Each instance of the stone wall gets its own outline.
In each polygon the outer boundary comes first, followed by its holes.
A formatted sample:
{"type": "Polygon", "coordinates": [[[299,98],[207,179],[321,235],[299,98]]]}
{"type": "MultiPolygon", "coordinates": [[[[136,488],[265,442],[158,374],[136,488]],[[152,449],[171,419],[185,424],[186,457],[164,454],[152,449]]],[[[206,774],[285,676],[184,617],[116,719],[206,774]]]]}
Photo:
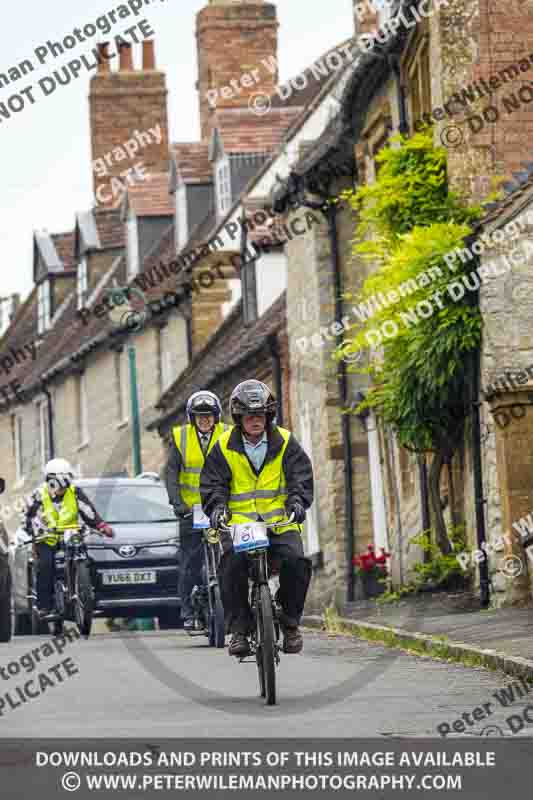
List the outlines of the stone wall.
{"type": "MultiPolygon", "coordinates": [[[[531,588],[526,559],[513,523],[528,515],[533,509],[533,411],[530,392],[533,387],[533,341],[531,335],[532,312],[530,299],[533,295],[533,191],[528,202],[524,199],[522,210],[507,219],[503,214],[498,223],[500,230],[509,233],[500,244],[485,252],[480,258],[481,268],[487,270],[480,291],[480,305],[484,321],[482,356],[483,417],[487,434],[484,446],[484,468],[487,538],[489,542],[510,532],[513,536],[502,554],[491,556],[490,562],[496,596],[493,603],[521,603],[531,600],[531,588]],[[503,559],[515,555],[523,560],[523,574],[517,578],[507,580],[500,570],[503,559]],[[488,403],[486,396],[492,393],[494,398],[488,403]]],[[[491,235],[496,231],[494,226],[486,231],[491,235]]]]}
{"type": "Polygon", "coordinates": [[[453,119],[446,117],[436,125],[436,137],[447,142],[453,125],[453,142],[448,150],[451,179],[455,187],[478,199],[485,197],[491,189],[491,179],[495,176],[509,176],[527,160],[533,126],[533,93],[529,87],[533,73],[533,63],[528,59],[533,50],[533,5],[521,0],[451,0],[431,19],[432,105],[436,107],[451,99],[455,93],[469,92],[475,100],[455,104],[457,113],[453,119]],[[514,63],[515,68],[505,72],[514,63]]]}

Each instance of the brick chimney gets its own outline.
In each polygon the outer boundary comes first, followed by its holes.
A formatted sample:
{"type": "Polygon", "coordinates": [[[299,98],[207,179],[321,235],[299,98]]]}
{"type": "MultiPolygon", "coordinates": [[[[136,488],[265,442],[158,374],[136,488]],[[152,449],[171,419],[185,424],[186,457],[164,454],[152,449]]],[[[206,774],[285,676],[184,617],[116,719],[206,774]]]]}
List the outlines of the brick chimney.
{"type": "Polygon", "coordinates": [[[142,44],[142,68],[136,69],[132,46],[124,42],[119,47],[119,69],[113,72],[109,65],[117,62],[116,57],[108,62],[109,47],[106,42],[97,46],[101,57],[97,73],[91,79],[89,96],[93,179],[96,205],[114,205],[118,197],[113,197],[110,182],[113,177],[120,177],[120,173],[137,164],[142,164],[146,174],[168,171],[169,154],[166,75],[155,68],[154,42],[145,40],[142,44]],[[129,149],[131,154],[122,159],[118,147],[125,151],[125,142],[130,142],[129,149]],[[150,133],[149,128],[158,133],[150,133]]]}
{"type": "Polygon", "coordinates": [[[278,83],[277,56],[278,36],[278,23],[276,6],[263,0],[211,0],[197,15],[197,42],[199,73],[197,87],[199,94],[201,131],[202,140],[209,137],[213,123],[213,106],[207,97],[214,99],[214,94],[217,89],[219,94],[214,101],[218,109],[247,108],[250,97],[257,93],[272,94],[278,83]]]}
{"type": "Polygon", "coordinates": [[[371,34],[379,28],[378,12],[377,10],[378,4],[369,0],[352,0],[353,4],[354,26],[354,32],[356,37],[362,34],[371,34]]]}

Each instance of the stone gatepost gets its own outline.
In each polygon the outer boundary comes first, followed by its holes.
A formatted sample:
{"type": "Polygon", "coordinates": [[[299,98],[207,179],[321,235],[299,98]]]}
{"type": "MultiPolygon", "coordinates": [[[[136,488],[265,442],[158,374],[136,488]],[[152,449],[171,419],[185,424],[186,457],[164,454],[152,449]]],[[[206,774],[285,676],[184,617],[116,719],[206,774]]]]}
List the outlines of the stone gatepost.
{"type": "Polygon", "coordinates": [[[525,606],[533,601],[531,580],[527,557],[521,542],[521,535],[512,525],[533,511],[533,391],[524,390],[504,392],[488,401],[493,420],[496,436],[496,457],[498,480],[502,505],[502,529],[504,536],[504,549],[502,560],[503,573],[506,577],[506,606],[525,606]],[[513,577],[513,568],[518,566],[517,557],[522,562],[522,572],[513,577]]]}

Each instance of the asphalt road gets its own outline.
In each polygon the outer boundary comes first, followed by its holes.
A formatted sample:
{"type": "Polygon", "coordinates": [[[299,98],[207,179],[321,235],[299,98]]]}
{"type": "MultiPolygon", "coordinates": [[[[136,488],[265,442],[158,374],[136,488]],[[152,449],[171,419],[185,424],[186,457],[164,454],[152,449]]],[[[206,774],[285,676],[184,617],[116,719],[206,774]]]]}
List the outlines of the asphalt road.
{"type": "MultiPolygon", "coordinates": [[[[467,727],[466,735],[476,735],[490,723],[511,736],[504,721],[511,714],[519,714],[530,700],[517,694],[512,708],[504,708],[493,694],[510,682],[502,675],[434,661],[349,638],[306,631],[304,654],[283,657],[278,673],[279,705],[268,709],[258,695],[255,663],[240,664],[223,650],[209,649],[203,637],[191,638],[181,632],[102,634],[69,643],[62,654],[47,655],[34,671],[26,672],[30,662],[13,677],[5,669],[28,653],[50,641],[42,637],[18,637],[7,645],[0,645],[0,692],[5,704],[0,717],[0,737],[144,737],[230,737],[247,736],[276,737],[438,736],[437,726],[491,701],[491,717],[467,727]],[[10,691],[13,705],[17,703],[16,687],[23,687],[30,678],[36,697],[11,708],[4,698],[10,691]],[[48,674],[50,680],[40,692],[36,690],[37,672],[48,674]],[[65,658],[71,659],[68,667],[57,667],[65,658]]],[[[518,735],[533,736],[533,724],[528,725],[518,735]]]]}

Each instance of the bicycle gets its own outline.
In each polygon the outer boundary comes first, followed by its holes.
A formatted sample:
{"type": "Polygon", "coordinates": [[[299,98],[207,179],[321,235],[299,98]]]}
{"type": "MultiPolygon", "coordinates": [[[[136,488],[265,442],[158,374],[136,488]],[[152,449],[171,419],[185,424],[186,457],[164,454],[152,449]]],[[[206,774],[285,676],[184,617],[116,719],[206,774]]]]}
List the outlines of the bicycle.
{"type": "Polygon", "coordinates": [[[209,521],[198,506],[194,508],[194,528],[203,532],[202,542],[204,561],[202,569],[202,585],[194,587],[191,596],[191,602],[195,615],[195,619],[202,628],[202,633],[207,633],[210,647],[223,648],[225,645],[225,625],[224,612],[218,576],[218,569],[221,555],[219,542],[210,539],[209,521]]]}
{"type": "MultiPolygon", "coordinates": [[[[235,552],[245,552],[250,560],[250,605],[254,626],[251,635],[251,655],[257,666],[260,692],[261,697],[265,698],[266,705],[275,705],[277,700],[276,689],[276,668],[280,663],[280,653],[282,649],[279,643],[280,637],[280,609],[275,601],[276,591],[276,574],[269,563],[268,550],[270,544],[267,531],[293,523],[293,514],[289,519],[279,523],[272,524],[256,521],[231,526],[221,525],[220,529],[231,534],[235,552]]],[[[247,657],[239,658],[240,663],[246,662],[247,657]]]]}
{"type": "MultiPolygon", "coordinates": [[[[62,635],[65,619],[72,619],[76,624],[82,637],[88,638],[91,632],[95,600],[95,595],[91,564],[84,539],[90,530],[85,525],[66,530],[55,551],[54,558],[54,595],[55,611],[42,619],[46,622],[52,622],[54,626],[54,635],[62,635]]],[[[44,528],[41,533],[34,538],[35,543],[41,542],[56,531],[44,528]]],[[[34,590],[32,597],[32,614],[38,614],[36,603],[37,596],[34,590]]]]}

